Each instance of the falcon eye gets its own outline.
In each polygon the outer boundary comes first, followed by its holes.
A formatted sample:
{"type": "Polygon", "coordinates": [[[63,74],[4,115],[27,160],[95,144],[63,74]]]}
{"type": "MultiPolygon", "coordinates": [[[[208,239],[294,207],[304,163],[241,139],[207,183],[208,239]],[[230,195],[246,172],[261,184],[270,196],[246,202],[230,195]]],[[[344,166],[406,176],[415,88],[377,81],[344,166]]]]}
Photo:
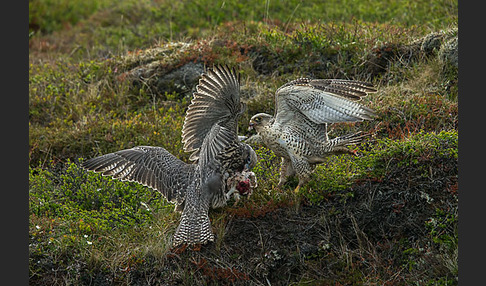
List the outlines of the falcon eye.
{"type": "Polygon", "coordinates": [[[262,120],[260,119],[262,118],[259,117],[255,118],[256,123],[257,122],[260,122],[262,120]]]}

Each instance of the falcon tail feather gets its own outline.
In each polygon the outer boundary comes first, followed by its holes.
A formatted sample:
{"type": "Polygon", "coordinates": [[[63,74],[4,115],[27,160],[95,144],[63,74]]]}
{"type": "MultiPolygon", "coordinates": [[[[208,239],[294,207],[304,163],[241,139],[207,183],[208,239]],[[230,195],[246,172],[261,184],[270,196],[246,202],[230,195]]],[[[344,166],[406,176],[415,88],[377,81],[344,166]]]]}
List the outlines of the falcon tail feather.
{"type": "Polygon", "coordinates": [[[332,147],[345,146],[351,145],[358,144],[366,137],[370,134],[366,133],[363,133],[362,131],[360,131],[356,133],[349,134],[331,139],[329,143],[332,147]]]}
{"type": "Polygon", "coordinates": [[[176,246],[185,243],[189,245],[204,244],[210,241],[214,241],[214,235],[211,229],[210,222],[207,212],[196,213],[190,212],[183,212],[180,223],[174,235],[173,240],[173,245],[176,246]]]}

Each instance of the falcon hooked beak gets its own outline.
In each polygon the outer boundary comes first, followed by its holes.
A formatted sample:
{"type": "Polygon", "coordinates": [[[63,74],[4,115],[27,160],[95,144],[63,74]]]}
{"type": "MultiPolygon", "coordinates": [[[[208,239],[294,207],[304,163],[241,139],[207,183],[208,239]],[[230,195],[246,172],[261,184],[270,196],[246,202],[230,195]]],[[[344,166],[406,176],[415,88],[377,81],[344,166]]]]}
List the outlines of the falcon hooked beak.
{"type": "Polygon", "coordinates": [[[254,130],[255,129],[255,125],[258,125],[261,120],[257,115],[255,115],[250,119],[249,124],[248,131],[254,130]]]}
{"type": "Polygon", "coordinates": [[[268,126],[273,117],[271,115],[263,113],[259,113],[257,114],[256,114],[250,119],[249,124],[248,131],[254,129],[258,132],[259,130],[257,129],[263,126],[268,126]]]}
{"type": "Polygon", "coordinates": [[[250,131],[254,129],[255,121],[254,123],[251,119],[249,123],[248,131],[250,131]]]}

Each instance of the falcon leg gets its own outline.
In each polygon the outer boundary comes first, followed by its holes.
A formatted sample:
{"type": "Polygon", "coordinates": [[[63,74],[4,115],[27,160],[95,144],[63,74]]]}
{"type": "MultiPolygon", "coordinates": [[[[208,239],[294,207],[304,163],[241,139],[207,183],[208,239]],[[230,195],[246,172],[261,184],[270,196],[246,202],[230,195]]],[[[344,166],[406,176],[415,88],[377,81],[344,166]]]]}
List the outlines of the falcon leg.
{"type": "Polygon", "coordinates": [[[227,201],[231,198],[232,194],[235,200],[233,206],[236,206],[238,203],[241,197],[239,193],[236,188],[236,186],[232,186],[230,190],[225,194],[226,201],[227,201]]]}
{"type": "Polygon", "coordinates": [[[239,193],[237,192],[235,193],[234,194],[235,201],[233,205],[234,206],[236,206],[238,203],[241,197],[239,193]]]}
{"type": "Polygon", "coordinates": [[[280,178],[277,187],[281,189],[286,182],[287,182],[287,178],[290,176],[293,176],[295,173],[295,171],[290,160],[282,157],[280,171],[280,178]]]}
{"type": "Polygon", "coordinates": [[[233,194],[238,193],[237,188],[236,190],[236,186],[232,186],[230,190],[225,194],[226,198],[226,200],[229,200],[233,194]]]}
{"type": "Polygon", "coordinates": [[[310,180],[310,176],[313,170],[313,168],[306,159],[292,157],[292,165],[299,179],[299,181],[298,185],[294,191],[296,193],[298,193],[301,186],[305,184],[310,180]]]}

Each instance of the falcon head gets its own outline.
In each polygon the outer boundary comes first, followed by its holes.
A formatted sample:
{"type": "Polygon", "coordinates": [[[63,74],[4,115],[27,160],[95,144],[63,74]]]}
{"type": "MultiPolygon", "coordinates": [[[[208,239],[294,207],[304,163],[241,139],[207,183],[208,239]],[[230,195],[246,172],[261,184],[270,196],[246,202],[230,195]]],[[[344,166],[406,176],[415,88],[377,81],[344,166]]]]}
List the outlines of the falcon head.
{"type": "Polygon", "coordinates": [[[252,117],[249,122],[249,126],[248,130],[250,130],[255,129],[258,133],[260,129],[269,126],[271,123],[272,118],[273,120],[273,116],[270,115],[265,113],[259,113],[252,116],[252,117]]]}

